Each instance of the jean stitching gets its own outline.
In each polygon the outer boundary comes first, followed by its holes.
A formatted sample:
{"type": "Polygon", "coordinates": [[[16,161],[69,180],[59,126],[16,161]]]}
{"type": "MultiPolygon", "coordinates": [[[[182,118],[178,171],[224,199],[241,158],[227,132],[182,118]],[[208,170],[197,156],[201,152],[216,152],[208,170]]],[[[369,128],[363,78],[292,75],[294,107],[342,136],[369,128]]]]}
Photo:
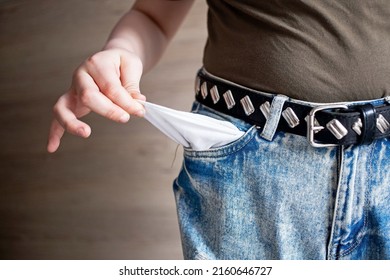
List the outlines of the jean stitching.
{"type": "Polygon", "coordinates": [[[335,240],[335,236],[337,236],[340,231],[339,219],[340,215],[340,211],[339,207],[341,203],[341,195],[340,195],[343,179],[344,181],[345,172],[343,172],[343,168],[345,156],[344,154],[344,150],[342,147],[342,153],[343,159],[341,163],[340,164],[340,172],[341,172],[338,184],[336,197],[335,204],[335,209],[334,214],[333,223],[331,231],[331,240],[329,244],[330,244],[331,249],[328,258],[331,259],[332,255],[335,259],[339,258],[337,253],[333,253],[334,249],[336,249],[338,244],[334,244],[335,240]],[[337,229],[337,234],[336,232],[337,229]]]}
{"type": "MultiPolygon", "coordinates": [[[[369,194],[371,190],[370,186],[372,185],[369,181],[371,176],[366,176],[365,183],[366,186],[368,186],[365,192],[365,199],[364,212],[363,210],[364,216],[364,222],[358,237],[357,237],[355,242],[346,250],[342,253],[339,254],[339,257],[343,257],[348,255],[352,253],[359,246],[365,235],[368,229],[367,230],[368,218],[368,205],[369,201],[368,200],[369,194]]],[[[371,160],[373,156],[374,152],[374,144],[370,145],[369,159],[371,160]]],[[[369,174],[372,174],[372,165],[370,165],[369,168],[369,174]]]]}
{"type": "MultiPolygon", "coordinates": [[[[346,175],[344,170],[341,170],[342,174],[341,173],[340,184],[339,189],[344,183],[345,175],[346,175]]],[[[334,259],[339,259],[339,257],[344,256],[344,252],[340,253],[338,253],[336,252],[334,256],[336,258],[334,259]]],[[[338,209],[336,217],[336,220],[339,220],[340,215],[340,211],[342,211],[342,209],[338,209]]],[[[341,203],[340,198],[341,200],[340,196],[338,198],[337,204],[339,207],[341,203]]],[[[338,236],[340,233],[340,225],[338,225],[338,236]]],[[[339,247],[340,243],[339,241],[336,245],[339,247]]],[[[342,237],[343,236],[339,236],[340,241],[342,237]]],[[[344,208],[345,202],[345,201],[344,201],[343,206],[344,208]]],[[[349,247],[347,251],[350,249],[349,247]]],[[[344,150],[343,153],[345,152],[344,150]]],[[[342,222],[341,220],[340,223],[342,222]]]]}
{"type": "Polygon", "coordinates": [[[190,111],[193,113],[198,113],[199,111],[200,103],[194,102],[193,105],[194,106],[192,110],[190,111]]]}
{"type": "MultiPolygon", "coordinates": [[[[174,186],[175,184],[178,189],[186,189],[180,182],[179,178],[184,172],[186,177],[187,175],[192,190],[195,191],[194,186],[196,185],[196,181],[191,175],[191,174],[187,168],[187,164],[184,161],[180,171],[179,175],[174,181],[174,186]]],[[[200,249],[197,249],[193,252],[192,252],[188,259],[201,260],[212,260],[216,258],[204,252],[198,250],[200,249]]],[[[183,244],[184,239],[183,231],[181,228],[182,225],[180,221],[179,223],[180,231],[182,242],[182,247],[187,246],[183,244]]],[[[179,221],[181,220],[180,215],[178,210],[177,213],[179,221]]],[[[196,191],[198,195],[202,196],[201,195],[200,193],[196,191]]],[[[209,246],[208,242],[206,242],[206,246],[209,246]]]]}
{"type": "Polygon", "coordinates": [[[333,250],[335,247],[333,243],[334,243],[335,230],[336,226],[336,220],[338,212],[338,207],[337,209],[338,204],[340,184],[342,179],[342,169],[344,158],[344,150],[343,146],[339,146],[341,147],[337,147],[337,170],[336,193],[336,197],[334,198],[333,205],[332,217],[328,243],[327,244],[327,255],[326,257],[329,261],[333,256],[334,258],[333,250]]]}
{"type": "Polygon", "coordinates": [[[196,251],[194,254],[194,259],[197,260],[212,260],[212,258],[208,257],[208,256],[201,252],[196,251]]]}
{"type": "Polygon", "coordinates": [[[202,151],[186,150],[186,148],[184,152],[187,157],[198,158],[200,159],[205,158],[219,158],[231,155],[236,153],[242,149],[255,137],[256,133],[252,133],[256,126],[252,126],[240,139],[231,143],[221,147],[209,150],[202,151]],[[225,150],[232,150],[230,151],[223,151],[225,150]]]}

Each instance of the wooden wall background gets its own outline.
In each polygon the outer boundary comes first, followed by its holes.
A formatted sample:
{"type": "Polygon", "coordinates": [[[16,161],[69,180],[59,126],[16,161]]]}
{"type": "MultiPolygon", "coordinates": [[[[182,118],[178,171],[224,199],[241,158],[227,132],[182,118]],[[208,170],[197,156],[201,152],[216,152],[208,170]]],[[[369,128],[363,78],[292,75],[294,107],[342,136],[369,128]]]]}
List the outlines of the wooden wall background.
{"type": "MultiPolygon", "coordinates": [[[[182,258],[175,206],[172,190],[172,183],[181,165],[181,151],[172,166],[176,145],[144,120],[135,118],[127,125],[116,124],[96,115],[90,115],[84,119],[92,125],[92,137],[86,141],[66,134],[59,152],[51,156],[45,150],[52,105],[69,86],[73,70],[87,57],[101,48],[114,24],[131,5],[133,1],[95,0],[53,0],[0,0],[0,198],[0,259],[178,259],[182,258]]],[[[149,101],[182,110],[189,110],[193,99],[193,82],[196,71],[201,65],[201,57],[206,35],[206,1],[196,1],[194,7],[159,65],[142,80],[142,89],[149,101]]]]}

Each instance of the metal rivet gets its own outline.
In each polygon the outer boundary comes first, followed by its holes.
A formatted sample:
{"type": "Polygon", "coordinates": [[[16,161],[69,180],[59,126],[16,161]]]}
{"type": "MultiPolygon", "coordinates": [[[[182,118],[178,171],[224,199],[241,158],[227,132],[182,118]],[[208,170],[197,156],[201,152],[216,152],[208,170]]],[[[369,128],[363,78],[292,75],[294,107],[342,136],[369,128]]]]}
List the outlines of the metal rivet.
{"type": "Polygon", "coordinates": [[[290,127],[292,128],[296,127],[300,123],[299,119],[293,110],[289,107],[287,107],[282,113],[282,115],[290,127]]]}
{"type": "Polygon", "coordinates": [[[215,104],[219,101],[220,97],[217,86],[213,86],[210,91],[211,96],[214,104],[215,104]]]}
{"type": "Polygon", "coordinates": [[[198,77],[196,77],[195,82],[195,91],[196,95],[198,95],[200,91],[200,78],[198,77]]]}
{"type": "Polygon", "coordinates": [[[340,140],[341,139],[348,134],[348,130],[336,119],[334,119],[326,124],[326,126],[331,133],[338,139],[340,140]]]}
{"type": "Polygon", "coordinates": [[[359,135],[363,134],[362,133],[362,129],[361,131],[363,125],[362,122],[362,121],[360,118],[353,124],[352,129],[359,135]]]}
{"type": "Polygon", "coordinates": [[[205,82],[203,82],[201,86],[201,93],[204,100],[206,98],[208,94],[207,83],[205,82]]]}
{"type": "Polygon", "coordinates": [[[248,116],[252,114],[255,110],[253,105],[249,97],[250,96],[246,96],[240,100],[240,102],[242,105],[246,115],[248,116]]]}
{"type": "Polygon", "coordinates": [[[390,127],[390,123],[384,118],[382,114],[379,114],[377,120],[376,125],[379,131],[384,134],[384,133],[388,132],[387,131],[390,127]]]}
{"type": "Polygon", "coordinates": [[[236,105],[234,104],[236,104],[232,93],[229,89],[228,91],[226,91],[223,95],[225,101],[228,109],[230,109],[236,105]]]}
{"type": "Polygon", "coordinates": [[[270,108],[271,106],[269,102],[268,101],[264,103],[260,106],[260,110],[266,119],[268,119],[270,115],[270,108]]]}

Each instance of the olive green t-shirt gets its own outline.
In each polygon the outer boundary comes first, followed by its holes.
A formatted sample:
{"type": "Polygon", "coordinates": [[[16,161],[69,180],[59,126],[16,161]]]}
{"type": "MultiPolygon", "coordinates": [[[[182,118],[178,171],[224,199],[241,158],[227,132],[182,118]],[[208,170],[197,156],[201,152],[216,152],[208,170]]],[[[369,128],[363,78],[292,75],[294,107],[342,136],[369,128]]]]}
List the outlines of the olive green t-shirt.
{"type": "Polygon", "coordinates": [[[208,18],[209,37],[204,52],[204,65],[206,70],[215,75],[254,89],[287,95],[293,98],[316,102],[333,102],[375,99],[390,95],[390,0],[236,0],[208,0],[209,7],[208,18]]]}

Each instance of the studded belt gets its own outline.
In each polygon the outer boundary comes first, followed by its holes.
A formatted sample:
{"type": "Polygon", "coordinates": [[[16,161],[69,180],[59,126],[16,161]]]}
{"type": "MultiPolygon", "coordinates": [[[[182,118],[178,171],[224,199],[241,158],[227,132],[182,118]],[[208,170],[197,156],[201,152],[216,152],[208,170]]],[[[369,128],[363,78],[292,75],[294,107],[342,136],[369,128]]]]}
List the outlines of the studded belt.
{"type": "MultiPolygon", "coordinates": [[[[315,147],[322,147],[357,144],[368,144],[379,138],[390,137],[390,104],[384,100],[376,106],[369,102],[320,104],[316,106],[310,106],[298,100],[289,99],[284,103],[282,113],[277,130],[295,134],[307,137],[309,143],[315,147]]],[[[198,73],[195,88],[197,101],[215,110],[235,117],[262,128],[265,124],[270,115],[270,110],[274,94],[267,93],[254,90],[220,79],[209,74],[202,68],[198,73]]]]}

